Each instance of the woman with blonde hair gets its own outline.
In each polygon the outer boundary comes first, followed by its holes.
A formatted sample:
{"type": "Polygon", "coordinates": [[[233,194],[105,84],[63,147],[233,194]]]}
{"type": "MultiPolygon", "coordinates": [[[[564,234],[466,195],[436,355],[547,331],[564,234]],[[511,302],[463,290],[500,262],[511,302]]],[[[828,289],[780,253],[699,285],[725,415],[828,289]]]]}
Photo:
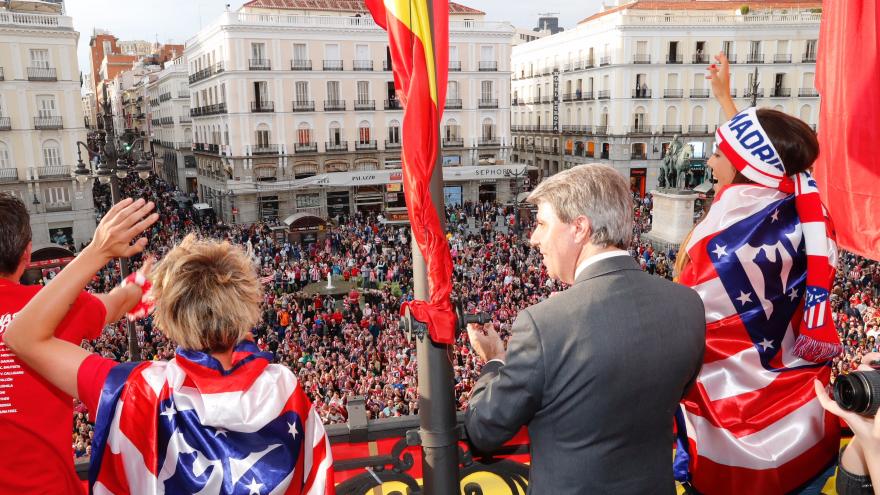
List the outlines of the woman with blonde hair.
{"type": "Polygon", "coordinates": [[[97,420],[89,482],[92,493],[213,493],[286,493],[321,494],[334,493],[331,452],[320,420],[290,369],[271,363],[272,355],[260,352],[247,336],[260,317],[261,287],[250,261],[242,250],[226,242],[206,241],[189,235],[152,270],[152,260],[125,281],[142,287],[141,316],[155,304],[155,326],[180,347],[170,362],[116,363],[52,336],[70,304],[95,273],[115,257],[127,257],[144,250],[146,239],[130,242],[156,221],[152,203],[127,199],[112,207],[100,222],[91,244],[18,314],[6,333],[6,344],[36,372],[67,393],[82,400],[97,420]]]}
{"type": "Polygon", "coordinates": [[[724,54],[708,69],[713,91],[729,121],[716,131],[716,149],[708,162],[714,177],[716,195],[712,207],[680,247],[675,279],[697,291],[704,302],[706,321],[706,354],[697,382],[682,402],[683,412],[678,418],[680,436],[676,468],[677,478],[708,494],[774,494],[790,492],[808,483],[833,462],[839,443],[839,425],[832,414],[826,414],[814,393],[813,380],[829,383],[831,360],[842,350],[827,301],[838,257],[832,227],[809,171],[820,149],[813,129],[798,119],[776,110],[750,108],[738,112],[731,96],[729,66],[724,54]]]}

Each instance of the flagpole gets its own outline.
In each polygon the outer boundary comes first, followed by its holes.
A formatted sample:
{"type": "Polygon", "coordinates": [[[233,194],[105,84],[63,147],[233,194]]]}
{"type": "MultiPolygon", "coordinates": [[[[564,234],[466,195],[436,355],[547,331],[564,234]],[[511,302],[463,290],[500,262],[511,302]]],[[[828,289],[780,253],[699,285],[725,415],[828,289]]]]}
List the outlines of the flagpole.
{"type": "MultiPolygon", "coordinates": [[[[452,352],[451,346],[434,343],[428,335],[416,340],[419,400],[420,437],[422,448],[423,487],[425,495],[451,495],[460,493],[458,448],[458,436],[451,360],[452,352]]],[[[446,224],[442,172],[442,158],[438,131],[436,160],[428,189],[441,226],[445,233],[446,224]]],[[[413,236],[412,242],[414,297],[418,300],[430,300],[426,262],[413,236]]],[[[434,31],[433,0],[426,0],[430,18],[432,46],[436,46],[434,42],[434,31]]],[[[443,102],[436,102],[442,109],[443,102]]],[[[436,75],[436,56],[434,59],[436,75]]]]}

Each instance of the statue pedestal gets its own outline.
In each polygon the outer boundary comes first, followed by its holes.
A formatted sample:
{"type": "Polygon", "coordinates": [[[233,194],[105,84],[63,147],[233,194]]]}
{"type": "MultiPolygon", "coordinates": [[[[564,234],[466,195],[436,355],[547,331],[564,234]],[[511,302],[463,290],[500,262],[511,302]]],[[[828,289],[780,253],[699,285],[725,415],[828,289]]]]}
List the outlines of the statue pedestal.
{"type": "Polygon", "coordinates": [[[670,245],[680,245],[684,238],[692,229],[694,225],[694,205],[699,196],[696,192],[688,190],[663,189],[651,191],[653,200],[652,217],[652,230],[646,234],[646,238],[657,244],[670,245]]]}

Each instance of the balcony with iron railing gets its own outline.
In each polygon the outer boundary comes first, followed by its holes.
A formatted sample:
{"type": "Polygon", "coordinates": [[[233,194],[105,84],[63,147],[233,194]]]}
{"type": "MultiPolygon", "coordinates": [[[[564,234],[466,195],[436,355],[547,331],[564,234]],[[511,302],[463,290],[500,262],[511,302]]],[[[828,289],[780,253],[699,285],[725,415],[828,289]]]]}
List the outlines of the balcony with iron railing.
{"type": "Polygon", "coordinates": [[[608,131],[608,126],[606,125],[595,125],[597,126],[593,126],[593,135],[607,135],[608,131]]]}
{"type": "Polygon", "coordinates": [[[754,93],[751,88],[745,88],[742,95],[742,98],[750,98],[754,95],[753,94],[759,98],[764,96],[764,89],[762,88],[758,88],[756,92],[755,90],[754,93]]]}
{"type": "Polygon", "coordinates": [[[384,106],[385,110],[400,110],[402,109],[402,105],[400,100],[395,98],[395,99],[388,100],[384,100],[384,106]]]}
{"type": "Polygon", "coordinates": [[[7,131],[11,130],[11,118],[7,116],[3,116],[5,117],[0,117],[0,131],[7,131]]]}
{"type": "Polygon", "coordinates": [[[650,64],[651,62],[651,58],[650,54],[634,54],[633,59],[633,63],[636,64],[650,64]]]}
{"type": "Polygon", "coordinates": [[[799,88],[798,95],[800,97],[805,97],[814,98],[819,96],[818,90],[814,88],[799,88]]]}
{"type": "Polygon", "coordinates": [[[584,135],[588,134],[592,132],[592,125],[562,125],[562,132],[565,134],[573,134],[584,135]]]}
{"type": "Polygon", "coordinates": [[[190,98],[190,92],[188,91],[179,91],[176,96],[176,98],[182,99],[186,99],[190,98]]]}
{"type": "Polygon", "coordinates": [[[689,95],[690,93],[690,98],[708,98],[710,94],[710,90],[708,89],[691,89],[689,95]]]}
{"type": "Polygon", "coordinates": [[[776,87],[771,90],[770,97],[775,98],[784,98],[791,97],[792,91],[791,93],[791,88],[776,87]]]}
{"type": "Polygon", "coordinates": [[[223,114],[227,113],[227,106],[225,102],[213,104],[200,107],[190,108],[190,115],[193,117],[199,117],[223,114]]]}
{"type": "Polygon", "coordinates": [[[343,71],[343,60],[323,60],[323,70],[328,71],[343,71]]]}
{"type": "Polygon", "coordinates": [[[691,135],[709,135],[709,129],[708,125],[688,125],[688,133],[691,135]]]}
{"type": "Polygon", "coordinates": [[[250,111],[254,113],[271,113],[275,111],[274,105],[274,101],[268,101],[259,100],[255,101],[252,101],[250,107],[250,111]]]}
{"type": "Polygon", "coordinates": [[[397,149],[401,148],[401,142],[398,140],[394,141],[386,140],[384,142],[384,147],[386,150],[389,149],[397,149]]]}
{"type": "Polygon", "coordinates": [[[377,140],[359,140],[355,142],[355,150],[359,151],[368,150],[377,150],[377,140]]]}
{"type": "Polygon", "coordinates": [[[271,60],[259,58],[260,59],[249,59],[249,65],[248,63],[249,70],[255,70],[266,71],[271,70],[271,60]]]}
{"type": "Polygon", "coordinates": [[[647,155],[646,151],[632,151],[631,154],[631,159],[636,160],[645,160],[647,159],[647,155]]]}
{"type": "Polygon", "coordinates": [[[354,100],[354,110],[358,111],[371,110],[375,110],[375,100],[359,100],[354,100]]]}
{"type": "Polygon", "coordinates": [[[5,75],[4,68],[2,67],[0,67],[0,81],[4,81],[5,79],[5,75]]]}
{"type": "Polygon", "coordinates": [[[173,125],[174,123],[174,118],[169,116],[170,117],[161,117],[160,120],[160,125],[173,125]]]}
{"type": "Polygon", "coordinates": [[[478,146],[485,147],[500,146],[501,142],[499,138],[495,137],[482,137],[478,139],[478,146]]]}
{"type": "Polygon", "coordinates": [[[784,54],[778,53],[774,55],[774,63],[791,63],[792,61],[792,55],[790,54],[784,54]]]}
{"type": "Polygon", "coordinates": [[[736,54],[725,54],[726,58],[727,57],[729,64],[734,64],[738,63],[736,54]]]}
{"type": "Polygon", "coordinates": [[[33,118],[34,128],[38,130],[48,130],[63,129],[63,120],[61,116],[37,116],[33,118]]]}
{"type": "Polygon", "coordinates": [[[666,64],[682,64],[683,62],[683,55],[681,54],[668,54],[665,61],[666,64]]]}
{"type": "Polygon", "coordinates": [[[682,98],[684,94],[684,89],[664,89],[664,98],[668,98],[673,99],[682,98]]]}
{"type": "Polygon", "coordinates": [[[540,98],[540,103],[543,104],[549,104],[553,101],[551,96],[547,95],[544,96],[540,98]]]}
{"type": "Polygon", "coordinates": [[[178,117],[178,122],[182,124],[188,123],[192,123],[192,118],[188,115],[182,115],[178,117]]]}
{"type": "Polygon", "coordinates": [[[489,109],[498,108],[498,99],[486,99],[482,98],[478,100],[478,108],[483,109],[489,109]]]}
{"type": "Polygon", "coordinates": [[[40,82],[52,82],[57,81],[57,73],[56,68],[48,67],[27,67],[27,77],[29,81],[40,82]]]}
{"type": "Polygon", "coordinates": [[[801,58],[802,63],[816,63],[816,54],[814,53],[804,53],[801,58]]]}
{"type": "Polygon", "coordinates": [[[47,166],[45,167],[37,167],[37,172],[39,179],[63,179],[72,177],[72,171],[71,167],[63,166],[47,166]]]}
{"type": "Polygon", "coordinates": [[[149,105],[152,107],[158,107],[160,103],[159,99],[150,99],[149,101],[149,105]]]}
{"type": "Polygon", "coordinates": [[[459,148],[464,146],[464,140],[461,138],[442,138],[442,147],[447,148],[459,148]]]}
{"type": "Polygon", "coordinates": [[[293,100],[292,103],[292,112],[311,112],[315,111],[315,100],[293,100]]]}
{"type": "Polygon", "coordinates": [[[259,144],[255,145],[250,145],[250,155],[274,155],[279,154],[280,149],[280,145],[276,144],[259,144]]]}
{"type": "Polygon", "coordinates": [[[346,104],[345,100],[340,100],[334,99],[332,100],[324,100],[323,107],[324,111],[346,111],[346,104]]]}
{"type": "Polygon", "coordinates": [[[606,99],[610,99],[610,90],[599,90],[597,93],[597,99],[602,100],[606,99]]]}
{"type": "Polygon", "coordinates": [[[498,61],[478,61],[478,71],[498,71],[498,61]]]}
{"type": "Polygon", "coordinates": [[[642,124],[638,125],[634,125],[629,127],[627,133],[633,135],[644,135],[651,134],[652,130],[650,126],[642,124]]]}
{"type": "Polygon", "coordinates": [[[649,88],[641,88],[637,89],[633,89],[631,94],[633,99],[648,99],[652,98],[652,90],[649,88]]]}
{"type": "Polygon", "coordinates": [[[0,183],[8,183],[17,182],[19,179],[18,171],[17,168],[0,168],[0,183]]]}
{"type": "Polygon", "coordinates": [[[460,60],[450,60],[449,62],[449,66],[448,70],[451,71],[456,72],[460,72],[462,69],[462,64],[460,60]]]}
{"type": "Polygon", "coordinates": [[[349,150],[348,142],[344,141],[332,141],[328,142],[325,142],[325,151],[330,152],[344,152],[349,150]]]}
{"type": "Polygon", "coordinates": [[[745,63],[754,64],[763,64],[765,59],[764,54],[751,53],[747,55],[747,62],[745,63]]]}
{"type": "Polygon", "coordinates": [[[702,64],[709,63],[709,57],[707,54],[703,53],[698,53],[700,54],[694,54],[692,57],[692,63],[695,64],[702,64]]]}
{"type": "Polygon", "coordinates": [[[353,71],[373,71],[373,60],[353,60],[353,71]]]}
{"type": "Polygon", "coordinates": [[[312,60],[306,60],[292,59],[291,62],[291,70],[296,71],[312,71],[312,60]]]}
{"type": "Polygon", "coordinates": [[[611,56],[604,56],[600,57],[600,66],[606,66],[611,64],[611,56]]]}
{"type": "Polygon", "coordinates": [[[681,125],[663,125],[662,128],[662,133],[665,134],[681,134],[683,126],[681,125]]]}
{"type": "Polygon", "coordinates": [[[166,92],[159,95],[158,100],[159,102],[163,102],[171,100],[172,96],[170,92],[166,92]]]}
{"type": "Polygon", "coordinates": [[[293,145],[294,153],[313,153],[317,152],[318,148],[317,146],[317,142],[298,142],[293,145]]]}
{"type": "Polygon", "coordinates": [[[462,109],[463,105],[462,104],[462,98],[447,98],[445,104],[445,109],[462,109]]]}

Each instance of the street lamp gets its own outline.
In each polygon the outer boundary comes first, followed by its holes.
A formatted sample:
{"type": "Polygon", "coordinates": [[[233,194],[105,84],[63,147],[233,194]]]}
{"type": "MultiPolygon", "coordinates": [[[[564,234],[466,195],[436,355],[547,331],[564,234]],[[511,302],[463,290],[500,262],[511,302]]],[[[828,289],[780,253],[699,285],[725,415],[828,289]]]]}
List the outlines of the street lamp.
{"type": "MultiPolygon", "coordinates": [[[[77,160],[74,175],[77,182],[84,185],[91,178],[96,177],[100,183],[110,185],[110,203],[115,204],[120,199],[119,180],[128,177],[128,172],[136,172],[141,179],[147,179],[150,175],[150,167],[146,160],[146,152],[143,145],[144,137],[137,138],[119,148],[113,128],[113,115],[110,109],[110,103],[107,97],[107,89],[105,85],[103,108],[104,128],[91,135],[89,140],[95,148],[81,141],[76,141],[76,152],[77,160]],[[82,158],[82,151],[83,147],[91,155],[98,156],[98,164],[97,169],[93,174],[91,168],[91,160],[88,168],[82,158]],[[128,163],[134,163],[135,145],[140,142],[140,158],[134,168],[130,167],[128,163]]],[[[128,338],[128,352],[130,361],[140,361],[140,349],[134,328],[134,324],[131,320],[127,320],[128,338]]],[[[131,272],[127,258],[119,258],[119,270],[124,280],[131,272]]]]}

